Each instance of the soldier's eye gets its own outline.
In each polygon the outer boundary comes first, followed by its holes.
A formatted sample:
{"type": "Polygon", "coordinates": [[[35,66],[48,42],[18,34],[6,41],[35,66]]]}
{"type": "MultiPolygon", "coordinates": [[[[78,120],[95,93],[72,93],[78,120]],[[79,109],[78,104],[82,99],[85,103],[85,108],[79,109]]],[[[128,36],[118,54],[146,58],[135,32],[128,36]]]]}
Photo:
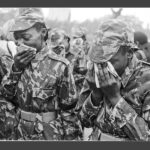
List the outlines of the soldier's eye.
{"type": "Polygon", "coordinates": [[[30,35],[22,35],[22,37],[25,41],[29,41],[31,37],[30,35]]]}
{"type": "Polygon", "coordinates": [[[29,41],[30,38],[23,37],[23,38],[25,41],[29,41]]]}

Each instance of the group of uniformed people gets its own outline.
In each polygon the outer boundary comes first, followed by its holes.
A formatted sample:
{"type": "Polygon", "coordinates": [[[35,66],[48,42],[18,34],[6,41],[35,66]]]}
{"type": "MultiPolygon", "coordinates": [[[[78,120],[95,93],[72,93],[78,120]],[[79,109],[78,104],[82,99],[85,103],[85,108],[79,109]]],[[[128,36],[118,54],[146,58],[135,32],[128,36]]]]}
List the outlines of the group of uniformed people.
{"type": "Polygon", "coordinates": [[[91,141],[150,141],[150,66],[149,61],[150,57],[150,46],[146,35],[140,32],[134,32],[130,26],[120,19],[117,18],[104,20],[100,25],[93,40],[88,42],[85,28],[81,27],[72,28],[71,37],[64,30],[56,28],[50,29],[45,23],[41,12],[39,8],[20,8],[18,16],[13,20],[4,26],[7,31],[0,43],[0,136],[0,140],[55,140],[84,141],[84,134],[85,128],[90,128],[93,130],[87,139],[91,141]]]}

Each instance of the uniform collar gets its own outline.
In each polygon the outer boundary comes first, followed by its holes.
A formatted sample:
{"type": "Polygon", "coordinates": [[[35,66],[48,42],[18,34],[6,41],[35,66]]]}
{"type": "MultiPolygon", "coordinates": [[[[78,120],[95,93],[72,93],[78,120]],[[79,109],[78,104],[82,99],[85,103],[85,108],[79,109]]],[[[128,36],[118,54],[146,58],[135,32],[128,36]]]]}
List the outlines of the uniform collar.
{"type": "Polygon", "coordinates": [[[41,51],[37,53],[35,59],[33,60],[43,60],[43,59],[47,54],[49,51],[48,46],[45,46],[41,51]]]}

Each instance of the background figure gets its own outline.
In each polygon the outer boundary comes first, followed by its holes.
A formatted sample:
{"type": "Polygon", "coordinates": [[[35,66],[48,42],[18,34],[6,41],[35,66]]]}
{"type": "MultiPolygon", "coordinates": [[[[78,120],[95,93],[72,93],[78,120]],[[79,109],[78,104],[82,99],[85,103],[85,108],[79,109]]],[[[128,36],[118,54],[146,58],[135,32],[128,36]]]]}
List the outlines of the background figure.
{"type": "MultiPolygon", "coordinates": [[[[17,126],[18,124],[18,119],[16,113],[17,115],[17,104],[15,102],[15,98],[10,101],[8,101],[3,95],[1,90],[0,95],[0,140],[17,140],[18,138],[17,126]]],[[[12,56],[7,49],[3,50],[5,49],[0,48],[0,86],[2,86],[1,83],[2,80],[5,75],[9,72],[10,72],[11,67],[13,63],[13,58],[12,56]]],[[[1,40],[0,42],[1,44],[1,40]]]]}
{"type": "MultiPolygon", "coordinates": [[[[7,101],[9,100],[5,99],[1,91],[0,96],[0,135],[0,139],[3,140],[17,140],[18,137],[17,128],[18,121],[16,113],[17,113],[17,106],[14,99],[11,101],[7,101]]],[[[0,44],[0,84],[5,74],[6,75],[9,71],[10,73],[11,65],[13,64],[13,60],[14,56],[16,53],[16,47],[13,37],[12,37],[13,35],[9,32],[11,28],[14,23],[14,19],[10,20],[5,23],[2,28],[0,44]]]]}
{"type": "MultiPolygon", "coordinates": [[[[80,93],[83,86],[83,84],[87,70],[87,63],[89,59],[89,57],[88,55],[90,47],[88,42],[87,41],[86,35],[87,33],[86,29],[82,27],[77,27],[79,28],[73,28],[72,30],[71,37],[72,35],[71,44],[70,52],[73,56],[74,55],[73,59],[72,59],[73,73],[74,76],[77,89],[78,97],[80,97],[80,93]]],[[[83,131],[83,139],[86,140],[87,140],[87,135],[90,134],[91,130],[86,128],[82,127],[83,131]]],[[[83,102],[80,98],[77,103],[76,110],[78,113],[80,109],[83,103],[83,102]]]]}
{"type": "Polygon", "coordinates": [[[66,33],[66,32],[60,29],[52,29],[49,33],[49,37],[48,42],[50,47],[56,54],[65,58],[66,57],[66,53],[68,52],[70,47],[70,43],[68,42],[70,42],[70,38],[66,33]]]}
{"type": "Polygon", "coordinates": [[[82,89],[84,79],[87,71],[87,65],[88,57],[89,45],[86,39],[86,29],[81,27],[77,28],[73,28],[72,31],[71,47],[70,50],[73,55],[74,53],[73,66],[74,66],[73,73],[75,80],[75,82],[77,87],[78,95],[81,91],[81,87],[82,89]]]}
{"type": "Polygon", "coordinates": [[[143,32],[138,31],[134,32],[134,43],[137,44],[138,48],[136,51],[136,55],[139,60],[144,60],[142,61],[150,62],[150,43],[148,42],[148,38],[146,34],[143,32]]]}

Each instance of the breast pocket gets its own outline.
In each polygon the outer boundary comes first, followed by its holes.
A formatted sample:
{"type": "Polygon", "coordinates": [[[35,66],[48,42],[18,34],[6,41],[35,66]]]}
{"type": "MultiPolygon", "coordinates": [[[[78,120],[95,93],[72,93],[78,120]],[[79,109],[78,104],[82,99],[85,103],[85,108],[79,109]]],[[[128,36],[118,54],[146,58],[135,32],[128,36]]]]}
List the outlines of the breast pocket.
{"type": "Polygon", "coordinates": [[[56,95],[57,83],[57,77],[56,77],[53,75],[49,73],[50,74],[48,74],[44,77],[42,77],[40,81],[38,83],[34,83],[36,84],[32,87],[33,93],[33,97],[36,97],[44,100],[48,98],[53,97],[56,95]]]}

